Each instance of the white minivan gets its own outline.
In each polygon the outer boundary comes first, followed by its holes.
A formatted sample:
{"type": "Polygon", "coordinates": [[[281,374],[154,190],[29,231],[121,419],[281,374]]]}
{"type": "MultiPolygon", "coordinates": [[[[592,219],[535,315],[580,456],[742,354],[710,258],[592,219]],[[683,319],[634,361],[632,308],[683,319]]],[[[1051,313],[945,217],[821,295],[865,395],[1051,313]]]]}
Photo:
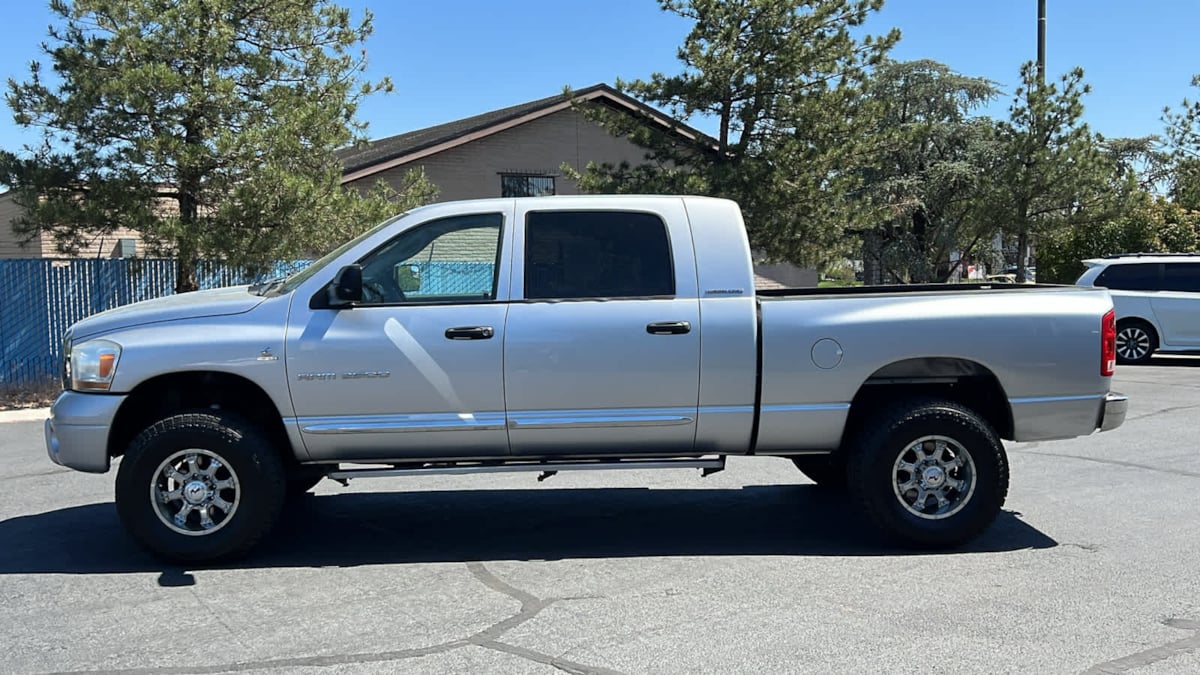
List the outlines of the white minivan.
{"type": "Polygon", "coordinates": [[[1147,363],[1155,352],[1200,352],[1200,254],[1124,254],[1082,261],[1088,268],[1075,284],[1108,288],[1113,300],[1117,321],[1117,363],[1133,364],[1147,363]]]}

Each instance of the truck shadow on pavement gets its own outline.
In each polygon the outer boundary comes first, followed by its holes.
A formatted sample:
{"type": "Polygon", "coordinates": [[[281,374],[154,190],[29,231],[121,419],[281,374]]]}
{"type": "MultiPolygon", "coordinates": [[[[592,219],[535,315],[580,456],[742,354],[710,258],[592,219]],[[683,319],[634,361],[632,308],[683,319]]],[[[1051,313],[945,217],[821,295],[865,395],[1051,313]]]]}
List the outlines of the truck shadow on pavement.
{"type": "MultiPolygon", "coordinates": [[[[846,497],[808,484],[751,486],[732,489],[650,489],[646,488],[538,489],[356,493],[306,496],[290,502],[274,532],[246,557],[227,564],[191,566],[187,569],[317,567],[380,564],[664,556],[861,556],[922,554],[885,545],[853,513],[846,497]]],[[[0,520],[0,574],[58,573],[79,574],[165,571],[163,581],[180,572],[142,552],[123,531],[112,503],[99,503],[0,520]]],[[[1058,542],[1022,521],[1017,513],[1005,510],[990,529],[970,544],[948,552],[961,554],[1052,548],[1058,542]]]]}

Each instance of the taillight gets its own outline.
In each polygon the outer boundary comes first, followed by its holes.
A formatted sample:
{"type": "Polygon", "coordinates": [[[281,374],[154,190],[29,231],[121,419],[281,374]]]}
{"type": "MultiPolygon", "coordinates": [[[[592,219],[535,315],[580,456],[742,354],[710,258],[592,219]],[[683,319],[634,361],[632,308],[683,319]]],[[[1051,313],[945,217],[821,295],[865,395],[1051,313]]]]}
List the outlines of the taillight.
{"type": "Polygon", "coordinates": [[[1116,341],[1115,310],[1110,310],[1102,317],[1101,338],[1101,363],[1100,372],[1102,376],[1108,377],[1114,375],[1116,359],[1116,341]]]}

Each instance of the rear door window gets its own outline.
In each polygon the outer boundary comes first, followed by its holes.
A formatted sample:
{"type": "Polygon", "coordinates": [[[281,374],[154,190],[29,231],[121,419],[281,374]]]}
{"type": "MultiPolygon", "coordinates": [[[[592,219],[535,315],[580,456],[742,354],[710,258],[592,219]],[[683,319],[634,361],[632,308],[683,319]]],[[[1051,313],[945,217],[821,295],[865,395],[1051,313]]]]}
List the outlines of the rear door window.
{"type": "Polygon", "coordinates": [[[1164,266],[1163,275],[1162,290],[1171,291],[1200,292],[1200,263],[1169,263],[1164,266]]]}
{"type": "Polygon", "coordinates": [[[1159,286],[1159,271],[1160,265],[1156,263],[1137,263],[1133,264],[1117,264],[1108,266],[1095,281],[1095,285],[1108,288],[1112,290],[1139,290],[1143,291],[1158,290],[1159,286]]]}
{"type": "Polygon", "coordinates": [[[673,297],[675,293],[674,269],[666,224],[660,217],[648,213],[605,211],[550,211],[529,213],[526,220],[524,298],[534,300],[559,299],[673,297]]]}

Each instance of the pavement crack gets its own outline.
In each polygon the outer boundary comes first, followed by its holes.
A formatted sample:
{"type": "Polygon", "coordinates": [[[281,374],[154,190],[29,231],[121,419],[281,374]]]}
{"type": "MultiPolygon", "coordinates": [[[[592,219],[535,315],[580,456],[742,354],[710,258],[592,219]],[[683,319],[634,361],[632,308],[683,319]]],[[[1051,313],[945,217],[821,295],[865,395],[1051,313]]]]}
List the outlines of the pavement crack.
{"type": "Polygon", "coordinates": [[[513,598],[523,605],[543,603],[539,598],[502,580],[489,570],[480,562],[467,562],[466,566],[473,576],[484,585],[491,589],[513,598]]]}
{"type": "Polygon", "coordinates": [[[82,671],[65,671],[75,674],[110,673],[116,675],[141,675],[192,674],[201,675],[271,669],[294,669],[306,667],[323,667],[394,661],[444,653],[466,646],[467,642],[462,639],[436,645],[419,648],[370,653],[339,654],[265,660],[216,665],[191,667],[176,665],[164,667],[124,669],[117,670],[109,669],[82,671]]]}
{"type": "Polygon", "coordinates": [[[4,481],[28,478],[47,476],[66,473],[73,473],[74,469],[60,468],[55,468],[46,470],[5,476],[0,476],[0,481],[4,481]]]}
{"type": "Polygon", "coordinates": [[[1150,381],[1125,378],[1121,378],[1121,384],[1130,383],[1143,384],[1158,387],[1172,387],[1193,389],[1200,388],[1200,385],[1175,382],[1159,381],[1150,381]]]}
{"type": "Polygon", "coordinates": [[[1140,414],[1135,416],[1127,417],[1125,421],[1128,422],[1149,418],[1168,413],[1186,410],[1192,410],[1200,408],[1200,405],[1186,405],[1182,406],[1176,406],[1164,408],[1140,414]]]}
{"type": "Polygon", "coordinates": [[[227,632],[234,642],[244,648],[247,646],[239,637],[238,635],[219,613],[218,613],[197,593],[195,587],[188,589],[190,593],[198,604],[214,618],[227,632]]]}
{"type": "Polygon", "coordinates": [[[1059,453],[1043,452],[1033,452],[1022,450],[1009,450],[1015,454],[1021,454],[1048,457],[1072,459],[1076,460],[1145,470],[1177,476],[1200,478],[1200,472],[1189,471],[1180,469],[1170,469],[1156,466],[1118,460],[1096,458],[1059,453]]]}
{"type": "Polygon", "coordinates": [[[623,675],[620,671],[595,666],[591,666],[552,656],[526,648],[497,641],[490,641],[485,643],[478,643],[478,646],[510,654],[541,664],[550,666],[562,671],[576,675],[623,675]]]}
{"type": "Polygon", "coordinates": [[[479,562],[467,562],[467,568],[478,581],[488,588],[520,602],[521,608],[518,613],[491,626],[467,638],[467,642],[485,648],[506,653],[577,675],[620,675],[618,671],[578,663],[526,648],[499,641],[500,636],[518,626],[533,619],[545,608],[556,602],[573,598],[560,598],[542,599],[501,579],[479,562]]]}
{"type": "Polygon", "coordinates": [[[1194,632],[1191,636],[1114,660],[1095,665],[1084,671],[1082,675],[1110,675],[1148,666],[1200,648],[1200,622],[1182,619],[1168,619],[1162,623],[1170,627],[1194,632]]]}

